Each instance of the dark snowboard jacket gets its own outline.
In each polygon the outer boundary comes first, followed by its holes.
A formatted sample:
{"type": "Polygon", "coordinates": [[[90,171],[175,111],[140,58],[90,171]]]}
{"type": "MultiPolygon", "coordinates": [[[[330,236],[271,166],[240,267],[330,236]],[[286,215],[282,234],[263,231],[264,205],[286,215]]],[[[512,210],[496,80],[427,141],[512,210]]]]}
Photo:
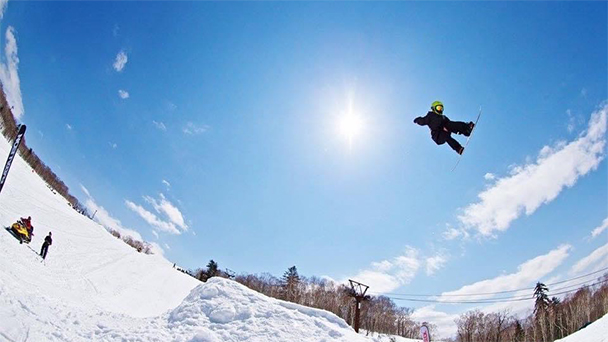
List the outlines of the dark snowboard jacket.
{"type": "Polygon", "coordinates": [[[439,131],[445,127],[445,123],[450,121],[448,117],[444,115],[440,115],[433,112],[434,111],[430,111],[423,117],[417,117],[414,122],[422,126],[428,126],[432,132],[439,131]]]}
{"type": "Polygon", "coordinates": [[[45,240],[43,244],[48,245],[46,246],[52,245],[52,239],[50,235],[47,235],[45,238],[45,240]]]}

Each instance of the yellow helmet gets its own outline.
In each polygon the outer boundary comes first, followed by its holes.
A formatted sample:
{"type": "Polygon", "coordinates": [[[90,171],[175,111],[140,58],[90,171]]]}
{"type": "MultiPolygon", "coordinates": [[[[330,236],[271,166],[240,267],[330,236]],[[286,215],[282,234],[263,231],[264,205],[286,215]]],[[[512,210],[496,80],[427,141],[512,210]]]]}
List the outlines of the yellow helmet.
{"type": "Polygon", "coordinates": [[[434,101],[431,106],[432,111],[440,115],[444,114],[443,113],[444,107],[442,102],[440,101],[434,101]]]}

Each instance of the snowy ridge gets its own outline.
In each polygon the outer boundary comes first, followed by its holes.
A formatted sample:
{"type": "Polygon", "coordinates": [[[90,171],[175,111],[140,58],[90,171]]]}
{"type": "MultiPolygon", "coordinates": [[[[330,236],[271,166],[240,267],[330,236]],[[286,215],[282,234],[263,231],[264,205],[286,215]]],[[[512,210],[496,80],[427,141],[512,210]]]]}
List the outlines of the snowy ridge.
{"type": "MultiPolygon", "coordinates": [[[[106,232],[104,228],[73,210],[64,198],[50,191],[42,179],[37,176],[21,158],[16,157],[6,184],[0,196],[0,224],[7,227],[21,217],[31,215],[35,229],[31,244],[22,244],[2,228],[0,235],[0,341],[142,341],[209,342],[232,341],[261,342],[277,341],[328,342],[387,341],[386,337],[369,338],[356,333],[339,317],[331,313],[286,302],[267,297],[231,280],[215,278],[203,283],[172,268],[172,264],[161,256],[141,254],[106,232]],[[53,234],[53,243],[43,264],[37,254],[44,239],[50,230],[53,234]]],[[[8,154],[10,146],[4,139],[0,139],[0,159],[8,154]]]]}

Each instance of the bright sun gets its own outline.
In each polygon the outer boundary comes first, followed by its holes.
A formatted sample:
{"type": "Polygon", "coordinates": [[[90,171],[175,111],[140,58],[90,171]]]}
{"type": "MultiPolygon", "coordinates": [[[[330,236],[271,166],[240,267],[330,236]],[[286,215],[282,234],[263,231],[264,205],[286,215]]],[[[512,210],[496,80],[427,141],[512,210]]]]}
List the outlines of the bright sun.
{"type": "Polygon", "coordinates": [[[340,132],[348,141],[350,146],[352,147],[353,140],[361,133],[363,127],[363,123],[360,117],[351,113],[349,113],[341,118],[339,125],[340,132]]]}

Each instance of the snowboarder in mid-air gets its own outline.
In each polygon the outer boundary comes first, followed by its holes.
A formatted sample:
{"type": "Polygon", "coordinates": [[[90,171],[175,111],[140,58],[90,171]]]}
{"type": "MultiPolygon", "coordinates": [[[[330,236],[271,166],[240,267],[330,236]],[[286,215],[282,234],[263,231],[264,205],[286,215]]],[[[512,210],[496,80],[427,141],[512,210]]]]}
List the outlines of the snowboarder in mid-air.
{"type": "Polygon", "coordinates": [[[450,147],[460,155],[464,152],[464,147],[456,140],[451,135],[451,133],[461,134],[468,137],[471,133],[475,125],[472,121],[468,123],[457,121],[451,121],[447,116],[443,115],[444,107],[441,101],[434,101],[431,106],[431,110],[423,117],[417,117],[413,122],[422,126],[430,126],[432,140],[438,145],[443,145],[446,141],[450,147]]]}

